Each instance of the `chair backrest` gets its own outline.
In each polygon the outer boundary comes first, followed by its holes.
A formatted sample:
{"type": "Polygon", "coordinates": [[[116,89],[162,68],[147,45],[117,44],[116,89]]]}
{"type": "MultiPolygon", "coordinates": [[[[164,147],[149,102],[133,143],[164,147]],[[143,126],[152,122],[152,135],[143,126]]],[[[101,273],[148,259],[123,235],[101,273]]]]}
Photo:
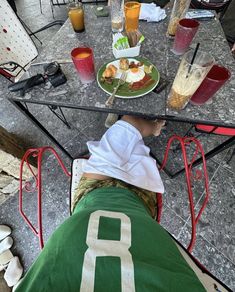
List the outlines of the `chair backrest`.
{"type": "Polygon", "coordinates": [[[37,57],[38,53],[37,49],[33,42],[21,23],[19,19],[14,12],[6,0],[1,0],[0,3],[0,53],[0,67],[7,73],[14,77],[19,77],[19,74],[23,74],[24,70],[21,68],[27,69],[32,61],[37,57]],[[12,66],[11,63],[12,61],[20,66],[12,66]]]}
{"type": "Polygon", "coordinates": [[[72,203],[74,200],[76,193],[76,191],[79,185],[79,183],[83,173],[82,169],[83,169],[87,162],[87,159],[83,158],[77,158],[79,159],[74,159],[72,163],[72,172],[70,188],[70,212],[72,212],[72,203]]]}
{"type": "Polygon", "coordinates": [[[219,127],[208,125],[197,124],[195,127],[198,131],[210,133],[215,134],[229,136],[235,136],[235,128],[231,128],[219,127]]]}

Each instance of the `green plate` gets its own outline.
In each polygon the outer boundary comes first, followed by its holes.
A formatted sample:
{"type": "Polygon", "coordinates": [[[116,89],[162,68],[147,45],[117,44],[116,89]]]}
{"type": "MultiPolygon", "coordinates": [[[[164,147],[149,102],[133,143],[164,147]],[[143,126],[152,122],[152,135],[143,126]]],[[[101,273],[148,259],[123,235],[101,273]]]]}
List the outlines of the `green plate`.
{"type": "MultiPolygon", "coordinates": [[[[138,62],[142,62],[143,64],[148,66],[153,65],[153,68],[151,73],[149,74],[154,81],[155,82],[146,87],[138,90],[132,90],[128,87],[129,83],[126,82],[126,83],[119,88],[116,95],[114,96],[121,98],[135,98],[143,96],[147,94],[153,90],[157,85],[160,79],[160,75],[158,70],[157,69],[151,62],[144,58],[132,57],[134,58],[126,58],[130,61],[128,62],[134,61],[138,62]]],[[[111,95],[115,86],[117,85],[119,79],[114,79],[113,83],[112,84],[108,84],[103,82],[101,82],[102,75],[107,66],[116,62],[116,67],[118,67],[117,64],[119,64],[119,59],[116,59],[108,62],[102,66],[99,70],[97,74],[97,81],[102,90],[111,95]]]]}

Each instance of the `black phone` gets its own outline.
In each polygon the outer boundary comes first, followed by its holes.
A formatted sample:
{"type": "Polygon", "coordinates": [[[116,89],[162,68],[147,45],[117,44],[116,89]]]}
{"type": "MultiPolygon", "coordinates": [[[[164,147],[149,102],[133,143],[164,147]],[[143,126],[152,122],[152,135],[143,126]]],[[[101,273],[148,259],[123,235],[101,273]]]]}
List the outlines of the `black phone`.
{"type": "Polygon", "coordinates": [[[165,74],[161,74],[160,79],[158,84],[153,91],[153,92],[158,93],[159,93],[168,86],[169,82],[167,79],[167,76],[165,74]]]}

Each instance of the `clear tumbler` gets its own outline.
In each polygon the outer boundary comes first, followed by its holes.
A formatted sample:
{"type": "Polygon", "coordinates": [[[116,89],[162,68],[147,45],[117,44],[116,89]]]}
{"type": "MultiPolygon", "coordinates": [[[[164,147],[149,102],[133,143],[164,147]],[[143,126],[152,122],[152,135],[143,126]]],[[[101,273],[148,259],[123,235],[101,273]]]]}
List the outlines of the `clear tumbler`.
{"type": "Polygon", "coordinates": [[[174,3],[174,4],[170,18],[170,20],[167,31],[168,35],[173,36],[175,36],[176,31],[179,21],[184,18],[188,10],[191,0],[175,0],[174,3]]]}
{"type": "Polygon", "coordinates": [[[111,16],[111,23],[112,31],[115,32],[119,32],[123,31],[123,27],[124,11],[124,0],[111,0],[110,4],[111,16]]]}
{"type": "Polygon", "coordinates": [[[168,107],[174,110],[182,110],[187,104],[192,96],[198,88],[210,70],[214,63],[214,58],[209,54],[205,52],[198,52],[194,60],[194,62],[192,65],[193,54],[194,56],[194,50],[190,50],[184,55],[173,83],[170,93],[169,92],[167,103],[168,107]]]}

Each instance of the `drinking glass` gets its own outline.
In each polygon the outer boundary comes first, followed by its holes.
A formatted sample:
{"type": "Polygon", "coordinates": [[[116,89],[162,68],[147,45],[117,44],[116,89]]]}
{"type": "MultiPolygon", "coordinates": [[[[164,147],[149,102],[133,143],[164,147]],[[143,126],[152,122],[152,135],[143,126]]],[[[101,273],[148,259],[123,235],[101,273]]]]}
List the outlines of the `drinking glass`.
{"type": "Polygon", "coordinates": [[[123,31],[123,18],[124,14],[123,9],[124,9],[123,4],[124,6],[124,0],[112,0],[110,4],[111,14],[111,23],[112,31],[115,32],[119,32],[123,31]]]}
{"type": "Polygon", "coordinates": [[[185,17],[186,13],[188,10],[191,0],[175,0],[174,3],[168,27],[167,31],[168,35],[173,36],[175,36],[176,31],[179,21],[185,17]]]}
{"type": "Polygon", "coordinates": [[[89,83],[95,80],[95,74],[94,61],[93,52],[91,48],[85,47],[83,48],[76,48],[72,50],[71,55],[74,65],[77,70],[79,76],[82,83],[89,83]]]}
{"type": "Polygon", "coordinates": [[[199,26],[199,22],[195,20],[191,19],[184,19],[180,20],[178,25],[174,41],[173,48],[172,50],[174,54],[179,55],[180,55],[184,54],[189,47],[197,31],[199,26]]]}
{"type": "Polygon", "coordinates": [[[201,105],[210,100],[213,96],[224,84],[231,76],[231,75],[230,71],[226,68],[222,66],[215,64],[211,69],[203,81],[200,86],[196,91],[191,98],[190,103],[194,104],[195,105],[201,105]]]}
{"type": "Polygon", "coordinates": [[[83,7],[81,2],[77,3],[78,2],[73,2],[68,5],[68,15],[69,17],[74,30],[76,33],[80,33],[84,31],[85,30],[84,19],[84,12],[83,7]]]}
{"type": "Polygon", "coordinates": [[[138,2],[134,2],[134,1],[132,2],[126,2],[124,7],[125,15],[125,27],[126,31],[133,31],[138,29],[139,20],[139,16],[141,4],[138,2]]]}
{"type": "Polygon", "coordinates": [[[213,65],[215,59],[207,53],[203,52],[197,52],[193,64],[191,64],[194,54],[194,50],[189,50],[183,57],[178,70],[168,97],[167,103],[168,107],[169,107],[175,110],[180,110],[184,108],[187,104],[194,93],[200,85],[207,74],[213,65]]]}

